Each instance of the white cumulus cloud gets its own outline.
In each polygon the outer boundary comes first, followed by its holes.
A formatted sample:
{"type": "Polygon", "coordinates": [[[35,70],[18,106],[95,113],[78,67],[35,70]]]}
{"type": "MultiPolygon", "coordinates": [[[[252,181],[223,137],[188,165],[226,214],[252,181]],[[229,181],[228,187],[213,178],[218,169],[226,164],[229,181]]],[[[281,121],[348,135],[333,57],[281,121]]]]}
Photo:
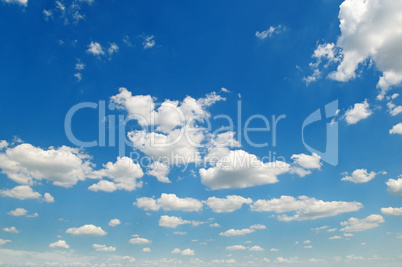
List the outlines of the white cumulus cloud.
{"type": "Polygon", "coordinates": [[[351,176],[346,176],[341,179],[343,181],[349,181],[355,183],[364,183],[368,182],[374,178],[377,174],[378,173],[371,171],[373,172],[368,173],[366,169],[356,169],[352,174],[351,176]]]}
{"type": "Polygon", "coordinates": [[[87,224],[89,225],[85,225],[78,228],[70,228],[66,230],[66,233],[74,235],[94,236],[103,236],[107,234],[102,228],[91,224],[87,224]]]}
{"type": "Polygon", "coordinates": [[[67,241],[61,240],[57,240],[59,241],[49,244],[49,247],[54,248],[61,248],[68,249],[70,246],[65,242],[67,241]]]}
{"type": "Polygon", "coordinates": [[[355,232],[362,231],[374,228],[379,226],[379,224],[384,222],[384,220],[382,216],[377,214],[373,214],[363,219],[359,219],[352,217],[347,221],[342,222],[340,223],[343,228],[339,230],[341,231],[350,232],[355,232]]]}
{"type": "Polygon", "coordinates": [[[328,202],[305,196],[300,196],[297,198],[290,196],[282,196],[279,198],[274,198],[270,200],[256,200],[251,206],[251,211],[264,212],[270,212],[283,213],[294,212],[294,216],[289,216],[286,214],[279,215],[278,219],[282,221],[290,221],[297,220],[295,221],[312,220],[321,218],[334,216],[343,213],[360,210],[364,206],[358,202],[350,202],[334,201],[328,202]]]}
{"type": "Polygon", "coordinates": [[[215,212],[219,213],[223,213],[232,212],[241,208],[243,204],[251,204],[253,199],[249,198],[245,198],[240,196],[234,195],[230,195],[225,198],[223,198],[209,197],[206,202],[207,205],[215,212]]]}

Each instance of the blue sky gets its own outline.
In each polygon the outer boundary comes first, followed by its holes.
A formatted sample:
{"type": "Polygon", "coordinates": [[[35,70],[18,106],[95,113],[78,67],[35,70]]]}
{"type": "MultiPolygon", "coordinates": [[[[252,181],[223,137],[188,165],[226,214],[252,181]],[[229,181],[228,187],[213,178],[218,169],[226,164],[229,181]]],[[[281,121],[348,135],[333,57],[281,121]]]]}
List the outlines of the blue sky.
{"type": "Polygon", "coordinates": [[[402,28],[399,14],[402,10],[402,4],[393,0],[233,1],[111,1],[83,0],[61,1],[0,0],[1,61],[0,136],[0,264],[7,266],[33,265],[124,266],[142,265],[161,266],[214,265],[221,266],[400,266],[401,260],[402,178],[401,174],[402,110],[399,94],[402,78],[402,28]]]}

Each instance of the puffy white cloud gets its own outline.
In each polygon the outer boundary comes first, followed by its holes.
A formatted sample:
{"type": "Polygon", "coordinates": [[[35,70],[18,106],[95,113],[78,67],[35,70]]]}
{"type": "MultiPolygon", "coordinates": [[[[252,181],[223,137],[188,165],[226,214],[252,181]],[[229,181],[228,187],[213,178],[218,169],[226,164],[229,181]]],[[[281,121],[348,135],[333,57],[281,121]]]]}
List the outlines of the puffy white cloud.
{"type": "Polygon", "coordinates": [[[96,225],[88,224],[90,225],[85,225],[78,228],[70,228],[66,230],[66,233],[75,235],[94,236],[103,236],[107,234],[107,232],[106,232],[100,227],[94,226],[96,225]]]}
{"type": "Polygon", "coordinates": [[[116,247],[111,246],[107,247],[106,245],[94,244],[91,246],[97,251],[109,252],[113,252],[116,251],[116,247]]]}
{"type": "Polygon", "coordinates": [[[0,140],[0,150],[4,149],[4,148],[8,147],[9,144],[8,143],[6,140],[0,140]]]}
{"type": "Polygon", "coordinates": [[[387,190],[390,194],[395,195],[402,195],[402,178],[400,178],[396,180],[394,179],[389,179],[386,183],[387,187],[388,186],[387,190]]]}
{"type": "Polygon", "coordinates": [[[5,240],[0,238],[0,246],[2,246],[3,245],[11,242],[11,240],[5,240]]]}
{"type": "Polygon", "coordinates": [[[337,56],[338,52],[334,43],[327,43],[325,44],[318,44],[312,56],[312,57],[315,61],[313,64],[313,62],[309,64],[310,66],[313,70],[314,71],[312,75],[303,78],[307,85],[318,80],[321,76],[321,72],[319,68],[319,67],[323,60],[327,61],[327,64],[324,65],[324,69],[328,67],[330,63],[337,62],[341,59],[337,56]]]}
{"type": "Polygon", "coordinates": [[[23,216],[27,215],[27,211],[28,212],[26,209],[22,208],[17,208],[14,210],[12,210],[8,212],[9,215],[16,216],[23,216]]]}
{"type": "Polygon", "coordinates": [[[346,176],[341,179],[343,181],[350,181],[354,183],[364,183],[368,182],[374,178],[377,174],[378,173],[371,171],[373,172],[368,173],[366,169],[356,169],[352,174],[351,176],[346,176]]]}
{"type": "Polygon", "coordinates": [[[137,207],[142,208],[145,210],[152,210],[156,211],[161,208],[166,211],[173,210],[187,211],[188,212],[197,211],[201,210],[203,205],[201,201],[193,198],[179,198],[174,194],[170,194],[162,193],[160,198],[156,200],[146,197],[138,198],[136,203],[137,207]]]}
{"type": "Polygon", "coordinates": [[[343,237],[339,236],[336,236],[336,235],[328,238],[331,240],[341,239],[343,237]]]}
{"type": "Polygon", "coordinates": [[[400,13],[402,9],[402,3],[391,0],[345,0],[340,6],[339,18],[341,34],[338,38],[337,45],[340,55],[336,57],[341,59],[336,71],[329,74],[328,77],[335,80],[345,82],[356,77],[356,71],[360,64],[364,63],[367,59],[372,59],[376,66],[382,73],[377,85],[382,90],[378,98],[382,99],[389,88],[400,84],[402,80],[402,49],[400,45],[402,38],[402,30],[400,13]]]}
{"type": "Polygon", "coordinates": [[[244,188],[261,185],[270,184],[278,182],[277,176],[284,173],[289,172],[290,165],[284,162],[274,161],[276,162],[262,163],[257,157],[242,150],[237,150],[235,151],[231,151],[217,162],[215,166],[208,169],[202,168],[199,171],[201,178],[201,182],[209,187],[213,190],[219,189],[236,188],[244,188]]]}
{"type": "Polygon", "coordinates": [[[321,158],[320,156],[315,153],[314,152],[311,156],[303,153],[301,154],[295,154],[291,156],[291,159],[293,159],[295,164],[296,164],[306,169],[320,169],[322,165],[321,158]]]}
{"type": "Polygon", "coordinates": [[[389,207],[387,208],[381,208],[381,213],[383,213],[385,215],[391,215],[398,216],[402,215],[402,206],[401,208],[397,208],[389,207]]]}
{"type": "Polygon", "coordinates": [[[169,174],[170,168],[168,165],[161,162],[154,161],[151,165],[148,166],[149,170],[148,169],[147,174],[152,176],[156,177],[158,181],[165,183],[171,183],[171,182],[167,176],[169,174]]]}
{"type": "Polygon", "coordinates": [[[340,223],[340,224],[345,227],[339,230],[341,231],[350,232],[355,232],[362,231],[374,228],[379,226],[379,223],[383,223],[384,221],[383,217],[377,214],[373,214],[363,219],[359,219],[352,217],[347,220],[349,221],[345,221],[340,223]]]}
{"type": "Polygon", "coordinates": [[[241,230],[231,229],[226,231],[219,234],[221,236],[239,236],[249,234],[255,232],[255,230],[246,228],[247,229],[239,229],[241,230]]]}
{"type": "Polygon", "coordinates": [[[249,250],[250,251],[257,252],[264,251],[264,249],[262,247],[258,246],[252,246],[254,247],[250,247],[249,250]]]}
{"type": "Polygon", "coordinates": [[[79,149],[63,146],[58,149],[51,147],[47,150],[32,146],[31,144],[24,143],[12,148],[7,148],[6,152],[0,154],[0,167],[5,174],[11,179],[19,184],[32,185],[34,180],[40,180],[44,179],[53,182],[54,185],[68,187],[75,185],[78,181],[82,181],[88,178],[93,178],[91,164],[89,160],[90,156],[85,154],[79,149]]]}
{"type": "Polygon", "coordinates": [[[201,210],[203,205],[201,201],[191,198],[179,198],[174,194],[168,194],[162,193],[161,197],[157,200],[158,205],[164,209],[165,210],[171,210],[192,211],[197,211],[201,210]]]}
{"type": "Polygon", "coordinates": [[[347,124],[352,125],[350,124],[355,124],[361,120],[365,119],[370,116],[372,112],[369,108],[369,104],[366,100],[361,103],[355,103],[353,109],[352,107],[348,109],[345,113],[345,119],[347,123],[347,124]]]}
{"type": "Polygon", "coordinates": [[[275,252],[279,251],[279,249],[273,248],[270,249],[271,252],[275,252]]]}
{"type": "Polygon", "coordinates": [[[192,222],[187,220],[183,220],[183,219],[179,217],[173,216],[162,215],[160,218],[159,222],[159,226],[170,228],[175,228],[180,225],[187,224],[191,224],[192,222]]]}
{"type": "MultiPolygon", "coordinates": [[[[127,110],[130,118],[136,120],[142,127],[152,126],[156,126],[156,130],[150,132],[143,130],[132,131],[127,134],[128,138],[133,144],[136,150],[139,150],[156,161],[163,162],[168,165],[178,165],[187,163],[198,162],[201,158],[197,147],[205,137],[203,128],[197,126],[197,122],[203,122],[205,118],[210,116],[206,109],[217,101],[226,100],[214,92],[208,94],[203,98],[195,99],[189,96],[182,101],[177,101],[165,100],[157,107],[154,101],[157,100],[149,95],[134,95],[125,88],[120,88],[120,93],[111,97],[111,102],[116,104],[117,108],[127,110]]],[[[164,178],[163,181],[168,181],[164,178]]]]}
{"type": "Polygon", "coordinates": [[[257,224],[255,225],[250,226],[250,229],[261,230],[266,229],[266,226],[265,225],[257,224]]]}
{"type": "Polygon", "coordinates": [[[146,247],[142,249],[143,252],[150,253],[151,252],[151,248],[147,247],[146,247]]]}
{"type": "Polygon", "coordinates": [[[131,239],[128,241],[132,244],[148,244],[153,243],[149,240],[144,238],[138,237],[136,237],[131,239]]]}
{"type": "Polygon", "coordinates": [[[99,191],[112,192],[116,190],[121,190],[132,191],[136,189],[142,187],[142,181],[137,181],[137,179],[141,178],[144,174],[139,164],[138,163],[134,163],[132,159],[128,157],[118,157],[115,163],[109,162],[103,166],[104,168],[93,173],[98,177],[105,177],[109,178],[113,180],[113,182],[102,180],[97,183],[90,186],[88,190],[95,191],[99,191]]]}
{"type": "Polygon", "coordinates": [[[142,198],[137,198],[137,201],[132,204],[135,205],[139,208],[146,210],[158,211],[160,208],[160,206],[158,205],[156,200],[152,198],[144,197],[140,197],[142,198]]]}
{"type": "Polygon", "coordinates": [[[390,134],[398,134],[402,135],[402,123],[397,123],[399,124],[394,125],[389,131],[390,134]]]}
{"type": "Polygon", "coordinates": [[[279,215],[278,219],[282,221],[293,221],[312,220],[320,218],[334,216],[343,213],[357,211],[364,206],[358,202],[347,202],[337,201],[327,202],[304,196],[300,196],[297,198],[290,196],[282,196],[279,198],[274,198],[270,200],[258,200],[251,205],[251,210],[259,212],[268,212],[285,213],[294,211],[295,213],[292,217],[285,214],[279,215]]]}
{"type": "Polygon", "coordinates": [[[243,204],[251,204],[253,199],[249,198],[245,198],[240,196],[234,195],[230,195],[225,198],[223,198],[209,197],[206,202],[207,205],[215,212],[219,213],[232,212],[241,208],[243,204]]]}
{"type": "Polygon", "coordinates": [[[97,192],[97,191],[112,192],[116,191],[117,189],[117,187],[115,183],[106,180],[102,180],[97,183],[92,185],[89,187],[88,188],[89,190],[97,192]]]}
{"type": "Polygon", "coordinates": [[[401,113],[402,113],[402,107],[401,105],[397,106],[391,101],[387,103],[388,110],[391,115],[391,116],[395,116],[401,113]]]}
{"type": "Polygon", "coordinates": [[[226,250],[230,251],[237,250],[246,250],[246,247],[242,245],[233,245],[235,246],[230,246],[226,247],[226,250]]]}
{"type": "Polygon", "coordinates": [[[59,241],[49,244],[49,247],[54,248],[63,248],[68,249],[70,246],[65,242],[67,241],[61,240],[57,240],[59,241]]]}
{"type": "Polygon", "coordinates": [[[181,250],[177,248],[176,248],[170,253],[175,254],[181,254],[185,256],[191,256],[195,255],[195,251],[188,248],[189,249],[181,250]]]}
{"type": "Polygon", "coordinates": [[[210,224],[210,227],[217,228],[215,227],[219,227],[221,226],[217,223],[212,223],[214,224],[210,224]]]}
{"type": "Polygon", "coordinates": [[[117,218],[110,220],[111,221],[107,224],[112,227],[113,227],[117,226],[121,224],[121,221],[118,219],[117,218]]]}
{"type": "Polygon", "coordinates": [[[26,7],[28,4],[28,0],[1,0],[7,3],[14,4],[18,4],[26,7]]]}
{"type": "Polygon", "coordinates": [[[20,185],[22,186],[17,186],[11,189],[4,190],[0,190],[0,194],[4,197],[9,197],[16,198],[21,200],[28,199],[36,199],[42,197],[40,196],[42,195],[37,192],[33,191],[33,190],[30,186],[24,185],[20,185]]]}
{"type": "Polygon", "coordinates": [[[17,228],[13,226],[11,227],[8,228],[8,227],[3,228],[3,231],[10,233],[14,233],[16,234],[20,232],[16,229],[17,228]]]}
{"type": "Polygon", "coordinates": [[[92,42],[87,46],[89,47],[87,51],[87,53],[97,56],[105,54],[104,53],[104,52],[101,45],[97,42],[92,42]]]}
{"type": "MultiPolygon", "coordinates": [[[[197,128],[193,128],[189,126],[185,126],[171,131],[167,134],[159,133],[155,132],[147,133],[144,131],[137,131],[129,132],[128,135],[129,140],[134,143],[134,147],[157,161],[163,161],[169,165],[180,165],[188,163],[199,162],[201,157],[197,147],[198,147],[201,142],[204,138],[204,133],[197,128]]],[[[164,172],[166,168],[161,167],[164,172]]],[[[162,182],[166,182],[165,178],[162,182]]]]}
{"type": "Polygon", "coordinates": [[[263,40],[269,37],[269,38],[273,36],[275,34],[277,34],[285,30],[286,30],[286,26],[285,28],[283,25],[279,25],[275,27],[274,26],[270,26],[268,29],[261,32],[257,31],[255,34],[255,35],[258,39],[263,40]]]}
{"type": "Polygon", "coordinates": [[[50,193],[46,193],[42,196],[44,197],[44,201],[49,203],[53,203],[54,202],[54,198],[50,193]]]}

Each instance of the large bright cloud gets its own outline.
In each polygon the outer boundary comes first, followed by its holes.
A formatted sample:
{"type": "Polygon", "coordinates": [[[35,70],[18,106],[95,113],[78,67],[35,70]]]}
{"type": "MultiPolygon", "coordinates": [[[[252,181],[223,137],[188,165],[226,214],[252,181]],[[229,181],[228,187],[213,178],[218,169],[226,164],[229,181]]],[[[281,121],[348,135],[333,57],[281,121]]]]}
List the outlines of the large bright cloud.
{"type": "Polygon", "coordinates": [[[66,241],[64,240],[57,240],[59,241],[49,244],[50,249],[51,248],[62,248],[67,249],[71,247],[66,243],[66,241]]]}
{"type": "Polygon", "coordinates": [[[19,184],[32,185],[34,180],[47,180],[58,186],[69,187],[75,185],[78,181],[82,181],[88,178],[93,178],[91,164],[89,160],[90,156],[75,148],[64,146],[57,148],[42,149],[27,143],[24,143],[12,148],[7,148],[5,152],[0,154],[0,167],[5,174],[11,179],[19,184]]]}
{"type": "Polygon", "coordinates": [[[139,164],[138,163],[134,163],[132,159],[127,157],[118,157],[116,163],[109,162],[105,164],[103,169],[102,169],[93,173],[98,177],[106,177],[113,180],[112,181],[102,180],[97,183],[90,186],[88,190],[97,191],[101,191],[112,192],[116,190],[122,190],[131,191],[136,189],[142,187],[142,181],[137,181],[137,179],[141,178],[144,174],[139,164]]]}
{"type": "Polygon", "coordinates": [[[355,124],[361,120],[365,119],[371,115],[373,113],[372,112],[369,108],[369,104],[366,100],[361,103],[358,103],[354,104],[354,107],[352,107],[346,111],[345,115],[345,119],[348,125],[349,124],[355,124]]]}
{"type": "Polygon", "coordinates": [[[142,208],[145,210],[152,210],[156,211],[161,208],[166,211],[173,210],[187,211],[188,212],[197,211],[201,210],[203,206],[202,202],[196,199],[192,198],[179,198],[174,194],[170,194],[162,193],[160,198],[156,200],[152,198],[143,197],[137,199],[136,203],[134,203],[137,207],[142,208]]]}
{"type": "Polygon", "coordinates": [[[397,134],[402,135],[402,123],[397,123],[399,124],[394,125],[389,131],[390,134],[397,134]]]}
{"type": "Polygon", "coordinates": [[[201,182],[214,190],[219,189],[240,188],[244,188],[274,183],[278,182],[277,176],[284,173],[289,172],[290,165],[284,162],[277,161],[266,163],[261,162],[257,157],[242,150],[237,150],[235,151],[230,151],[227,155],[222,157],[216,164],[216,166],[206,169],[202,167],[199,171],[201,178],[201,182]]]}
{"type": "Polygon", "coordinates": [[[226,196],[226,198],[221,198],[211,197],[207,199],[206,204],[215,212],[219,213],[232,212],[241,208],[243,204],[250,204],[252,203],[252,199],[239,196],[235,195],[229,195],[231,196],[226,196]]]}
{"type": "Polygon", "coordinates": [[[22,208],[17,208],[14,210],[12,210],[8,212],[9,215],[16,216],[24,216],[26,215],[28,211],[26,209],[22,208]]]}
{"type": "Polygon", "coordinates": [[[222,232],[218,235],[223,236],[239,236],[249,234],[255,232],[255,230],[253,229],[246,228],[244,229],[230,229],[224,232],[222,232]]]}
{"type": "Polygon", "coordinates": [[[282,214],[278,216],[278,219],[282,221],[293,221],[314,220],[319,218],[330,217],[343,213],[357,211],[364,206],[358,202],[349,202],[335,201],[327,202],[304,196],[300,196],[297,198],[290,196],[282,196],[279,198],[274,198],[270,200],[256,200],[251,206],[251,210],[259,212],[274,212],[282,214]],[[294,212],[293,217],[282,213],[287,213],[289,212],[294,212]]]}
{"type": "Polygon", "coordinates": [[[339,59],[340,63],[337,67],[337,70],[329,74],[328,77],[335,80],[345,82],[355,78],[358,67],[368,59],[372,59],[377,67],[382,73],[377,85],[382,90],[378,99],[382,99],[386,92],[392,86],[400,85],[402,78],[402,48],[400,44],[402,43],[402,19],[400,15],[402,8],[402,2],[391,0],[345,0],[340,6],[339,18],[341,34],[338,39],[336,45],[341,56],[333,56],[339,59]]]}
{"type": "Polygon", "coordinates": [[[355,183],[364,183],[368,182],[374,178],[377,174],[378,173],[371,171],[373,172],[368,173],[366,169],[356,169],[352,174],[351,176],[346,176],[341,179],[343,181],[349,181],[355,183]]]}
{"type": "Polygon", "coordinates": [[[66,233],[74,235],[95,236],[103,236],[107,234],[107,232],[106,232],[100,227],[94,226],[96,225],[88,224],[90,225],[85,225],[78,228],[70,228],[66,230],[66,233]]]}
{"type": "Polygon", "coordinates": [[[41,194],[37,192],[34,191],[30,186],[26,185],[22,185],[11,188],[13,189],[0,190],[0,194],[4,197],[9,197],[16,198],[21,200],[28,199],[36,199],[41,197],[41,194]]]}
{"type": "Polygon", "coordinates": [[[381,213],[383,213],[385,215],[391,215],[398,216],[402,215],[402,206],[401,208],[397,208],[389,207],[387,208],[381,208],[381,213]]]}
{"type": "Polygon", "coordinates": [[[161,215],[159,222],[159,226],[165,227],[168,228],[175,228],[179,226],[180,225],[187,224],[191,224],[192,222],[187,220],[183,220],[182,218],[174,216],[170,216],[164,215],[162,217],[161,215]]]}
{"type": "Polygon", "coordinates": [[[345,226],[339,231],[351,232],[355,232],[362,231],[374,228],[379,226],[379,224],[384,222],[384,220],[382,216],[377,214],[373,214],[363,219],[359,219],[352,217],[347,221],[341,222],[341,226],[345,226]]]}
{"type": "Polygon", "coordinates": [[[28,4],[28,0],[2,0],[2,1],[7,3],[18,4],[26,7],[28,4]]]}
{"type": "Polygon", "coordinates": [[[387,190],[390,194],[395,195],[402,195],[402,178],[400,178],[396,180],[394,179],[389,179],[386,183],[387,187],[388,186],[387,190]]]}

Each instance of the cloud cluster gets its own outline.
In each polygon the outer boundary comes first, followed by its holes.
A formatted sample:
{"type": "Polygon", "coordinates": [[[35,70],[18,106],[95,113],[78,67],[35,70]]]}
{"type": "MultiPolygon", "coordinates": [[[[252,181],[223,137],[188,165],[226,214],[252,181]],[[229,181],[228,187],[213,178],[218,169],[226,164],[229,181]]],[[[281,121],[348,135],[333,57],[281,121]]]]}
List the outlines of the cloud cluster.
{"type": "Polygon", "coordinates": [[[402,3],[391,0],[355,0],[353,1],[344,1],[340,6],[339,18],[341,34],[337,39],[336,48],[331,44],[325,44],[318,47],[316,51],[323,50],[323,47],[328,47],[328,53],[324,54],[331,62],[331,58],[340,58],[332,61],[338,64],[336,71],[330,73],[328,77],[333,80],[345,82],[355,78],[358,67],[369,59],[371,59],[382,73],[379,79],[377,86],[381,91],[378,98],[382,100],[390,87],[400,85],[402,78],[402,49],[400,45],[402,38],[402,21],[400,14],[402,7],[402,3]],[[332,53],[336,49],[339,55],[332,53]]]}
{"type": "Polygon", "coordinates": [[[134,205],[145,210],[151,210],[156,211],[161,208],[166,211],[173,210],[188,211],[186,212],[200,211],[203,205],[201,201],[193,198],[179,198],[174,194],[170,194],[162,193],[160,198],[158,199],[151,198],[145,197],[138,198],[134,205]]]}
{"type": "Polygon", "coordinates": [[[394,179],[389,179],[386,183],[387,187],[388,185],[387,190],[388,192],[393,195],[402,195],[402,178],[400,178],[396,180],[394,179]]]}
{"type": "Polygon", "coordinates": [[[132,191],[138,188],[142,188],[142,181],[136,181],[144,175],[143,171],[138,163],[134,163],[132,159],[128,157],[118,157],[115,163],[109,162],[103,166],[103,169],[94,172],[94,176],[99,178],[106,177],[113,181],[101,180],[97,183],[90,186],[88,189],[92,191],[99,191],[112,192],[117,190],[121,190],[132,191]]]}
{"type": "Polygon", "coordinates": [[[188,248],[189,249],[181,250],[177,248],[176,248],[170,253],[175,254],[180,254],[186,256],[191,256],[195,255],[195,251],[188,248]]]}
{"type": "Polygon", "coordinates": [[[206,203],[214,212],[219,213],[223,213],[232,212],[241,208],[243,204],[251,204],[253,199],[249,198],[245,198],[240,196],[234,195],[230,195],[225,198],[223,198],[209,197],[206,202],[206,203]]]}
{"type": "Polygon", "coordinates": [[[49,244],[50,249],[51,248],[62,248],[67,249],[71,247],[65,242],[67,241],[61,240],[57,240],[59,241],[49,244]]]}
{"type": "Polygon", "coordinates": [[[306,196],[300,196],[297,198],[290,196],[282,196],[279,198],[274,198],[270,200],[256,200],[251,206],[251,211],[264,212],[273,212],[283,214],[278,216],[278,219],[282,221],[293,221],[314,220],[319,218],[330,217],[343,213],[357,211],[364,206],[358,202],[348,202],[336,201],[326,202],[322,200],[318,200],[314,198],[310,198],[306,196]],[[292,217],[281,213],[293,212],[295,213],[292,217]]]}
{"type": "Polygon", "coordinates": [[[346,111],[345,115],[345,119],[348,125],[349,124],[355,124],[361,120],[365,119],[370,116],[372,112],[369,108],[369,104],[366,100],[361,103],[357,103],[353,105],[355,106],[350,108],[346,111]]]}
{"type": "Polygon", "coordinates": [[[384,220],[382,216],[377,214],[373,214],[363,219],[359,219],[352,217],[347,221],[341,222],[341,226],[345,226],[339,231],[351,232],[355,232],[362,231],[374,228],[379,226],[379,224],[384,222],[384,220]]]}
{"type": "Polygon", "coordinates": [[[90,156],[78,149],[65,146],[56,149],[52,147],[48,149],[42,149],[27,143],[23,143],[11,148],[7,148],[5,152],[0,154],[0,167],[7,177],[20,184],[28,185],[32,185],[35,180],[46,180],[58,186],[69,187],[75,185],[78,181],[82,181],[88,178],[93,178],[91,164],[89,160],[90,156]]]}
{"type": "Polygon", "coordinates": [[[113,252],[116,251],[116,247],[111,246],[107,247],[106,245],[94,244],[91,246],[97,251],[109,252],[113,252]]]}
{"type": "Polygon", "coordinates": [[[91,224],[87,224],[78,228],[70,228],[66,230],[66,233],[74,235],[91,236],[103,236],[107,234],[102,228],[91,224]]]}
{"type": "Polygon", "coordinates": [[[275,183],[279,181],[277,177],[278,175],[286,173],[290,171],[290,165],[284,162],[277,161],[273,162],[264,163],[258,159],[255,155],[250,154],[242,150],[237,150],[233,151],[230,151],[229,154],[221,158],[216,164],[216,165],[207,169],[201,168],[199,171],[201,178],[201,182],[209,187],[213,190],[235,188],[244,188],[275,183]]]}
{"type": "Polygon", "coordinates": [[[364,183],[368,182],[374,178],[377,174],[378,173],[371,171],[373,172],[368,173],[366,169],[357,169],[355,170],[354,170],[351,176],[346,176],[341,179],[343,181],[349,181],[355,183],[364,183]]]}

